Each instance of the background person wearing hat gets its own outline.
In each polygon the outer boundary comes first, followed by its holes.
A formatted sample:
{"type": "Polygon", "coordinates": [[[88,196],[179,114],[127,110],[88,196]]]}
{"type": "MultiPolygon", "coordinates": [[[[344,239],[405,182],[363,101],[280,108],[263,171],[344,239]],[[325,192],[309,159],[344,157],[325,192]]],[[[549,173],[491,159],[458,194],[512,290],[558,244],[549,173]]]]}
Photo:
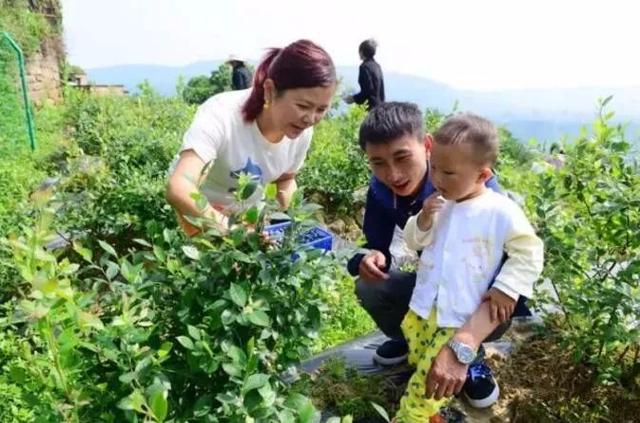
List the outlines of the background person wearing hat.
{"type": "Polygon", "coordinates": [[[233,90],[241,90],[249,88],[251,86],[252,76],[251,71],[247,68],[244,59],[232,54],[226,62],[232,67],[232,86],[233,90]]]}

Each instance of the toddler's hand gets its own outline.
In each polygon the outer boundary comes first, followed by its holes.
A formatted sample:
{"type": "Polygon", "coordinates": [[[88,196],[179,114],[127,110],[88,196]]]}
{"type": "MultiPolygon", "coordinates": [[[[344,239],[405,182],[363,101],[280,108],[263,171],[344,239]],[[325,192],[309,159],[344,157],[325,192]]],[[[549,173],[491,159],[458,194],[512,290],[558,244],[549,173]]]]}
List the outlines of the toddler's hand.
{"type": "Polygon", "coordinates": [[[426,231],[432,226],[433,222],[433,217],[437,212],[441,210],[446,200],[437,192],[435,192],[423,201],[422,212],[418,220],[418,226],[422,231],[426,231]]]}
{"type": "Polygon", "coordinates": [[[498,289],[492,287],[482,298],[483,301],[490,301],[491,311],[491,319],[492,323],[496,321],[503,323],[509,320],[515,309],[516,301],[512,298],[498,289]]]}

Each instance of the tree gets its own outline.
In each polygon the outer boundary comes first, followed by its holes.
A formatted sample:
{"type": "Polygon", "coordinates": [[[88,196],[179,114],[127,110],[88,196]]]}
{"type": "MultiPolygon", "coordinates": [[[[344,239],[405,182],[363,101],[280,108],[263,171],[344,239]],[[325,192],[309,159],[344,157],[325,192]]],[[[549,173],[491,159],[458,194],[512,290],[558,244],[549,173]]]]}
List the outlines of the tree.
{"type": "Polygon", "coordinates": [[[210,97],[221,92],[232,90],[231,83],[231,70],[227,65],[223,64],[216,70],[212,71],[209,77],[202,75],[191,78],[186,85],[182,94],[184,101],[190,104],[201,104],[210,97]]]}

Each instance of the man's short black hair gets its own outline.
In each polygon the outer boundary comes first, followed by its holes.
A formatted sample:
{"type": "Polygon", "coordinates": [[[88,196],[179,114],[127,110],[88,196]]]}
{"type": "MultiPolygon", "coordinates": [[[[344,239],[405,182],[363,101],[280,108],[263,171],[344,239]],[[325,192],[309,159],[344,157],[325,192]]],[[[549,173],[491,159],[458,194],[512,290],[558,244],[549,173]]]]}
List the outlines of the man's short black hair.
{"type": "Polygon", "coordinates": [[[359,51],[363,56],[366,59],[373,59],[376,53],[377,47],[377,42],[373,39],[368,39],[364,41],[359,45],[359,51]]]}
{"type": "Polygon", "coordinates": [[[361,125],[359,132],[359,144],[364,151],[367,144],[385,144],[407,135],[414,136],[421,141],[424,137],[424,125],[422,112],[416,104],[408,102],[385,102],[370,111],[361,125]]]}

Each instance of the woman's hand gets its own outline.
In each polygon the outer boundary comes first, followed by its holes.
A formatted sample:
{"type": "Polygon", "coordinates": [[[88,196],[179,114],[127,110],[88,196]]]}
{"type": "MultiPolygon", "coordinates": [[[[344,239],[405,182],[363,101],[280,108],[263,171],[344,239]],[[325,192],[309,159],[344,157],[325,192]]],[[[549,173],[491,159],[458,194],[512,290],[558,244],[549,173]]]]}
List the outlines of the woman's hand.
{"type": "Polygon", "coordinates": [[[193,150],[187,150],[182,152],[174,170],[169,178],[166,191],[166,198],[169,204],[173,206],[178,216],[178,222],[187,235],[192,236],[200,232],[200,228],[196,227],[186,220],[184,216],[202,217],[209,218],[221,230],[226,230],[228,223],[228,217],[208,204],[202,209],[197,205],[191,194],[199,191],[198,182],[205,164],[193,150]]]}

